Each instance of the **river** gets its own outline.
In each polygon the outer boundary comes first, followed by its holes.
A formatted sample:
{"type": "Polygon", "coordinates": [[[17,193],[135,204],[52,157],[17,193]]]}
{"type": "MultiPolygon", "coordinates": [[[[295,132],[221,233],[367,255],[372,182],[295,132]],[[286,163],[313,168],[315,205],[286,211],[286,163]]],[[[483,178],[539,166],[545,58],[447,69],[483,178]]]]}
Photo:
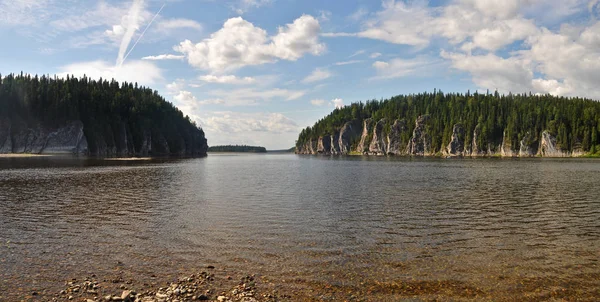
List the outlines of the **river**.
{"type": "Polygon", "coordinates": [[[56,296],[67,280],[93,275],[102,281],[118,276],[158,283],[211,266],[231,274],[255,274],[268,281],[271,289],[289,293],[289,300],[345,300],[394,301],[411,298],[453,300],[486,299],[501,300],[596,299],[600,297],[600,161],[591,159],[422,159],[386,157],[331,157],[261,154],[211,154],[205,159],[155,159],[143,161],[84,159],[48,157],[22,158],[0,158],[0,301],[21,299],[46,300],[56,296]]]}

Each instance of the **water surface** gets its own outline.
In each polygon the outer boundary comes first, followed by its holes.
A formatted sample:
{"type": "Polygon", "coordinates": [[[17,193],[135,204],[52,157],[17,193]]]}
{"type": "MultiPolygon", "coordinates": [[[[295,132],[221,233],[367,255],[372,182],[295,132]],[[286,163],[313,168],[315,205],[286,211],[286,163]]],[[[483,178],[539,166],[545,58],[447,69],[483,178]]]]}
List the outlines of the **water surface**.
{"type": "Polygon", "coordinates": [[[444,299],[547,300],[553,298],[592,300],[600,296],[600,200],[598,186],[600,179],[600,161],[583,159],[464,159],[460,160],[371,157],[326,157],[256,154],[211,154],[208,158],[183,160],[109,161],[86,159],[28,158],[0,158],[0,293],[0,300],[21,298],[33,290],[54,294],[66,280],[90,275],[107,276],[117,273],[136,278],[171,277],[210,265],[267,276],[283,291],[294,292],[297,299],[336,300],[356,298],[393,301],[415,296],[421,299],[444,299]]]}

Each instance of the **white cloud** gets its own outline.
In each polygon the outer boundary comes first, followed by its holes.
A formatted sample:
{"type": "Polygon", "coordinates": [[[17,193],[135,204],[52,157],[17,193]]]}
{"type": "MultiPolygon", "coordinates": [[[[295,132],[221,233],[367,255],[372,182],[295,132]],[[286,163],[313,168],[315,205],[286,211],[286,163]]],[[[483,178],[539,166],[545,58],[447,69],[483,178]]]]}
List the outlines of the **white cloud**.
{"type": "Polygon", "coordinates": [[[474,56],[463,54],[442,52],[441,56],[451,61],[454,68],[468,72],[472,75],[473,81],[478,87],[486,89],[497,90],[504,92],[514,92],[518,93],[531,91],[532,86],[533,74],[526,61],[521,59],[512,57],[506,59],[493,54],[474,56]]]}
{"type": "Polygon", "coordinates": [[[339,66],[355,64],[364,62],[361,60],[360,60],[348,60],[350,61],[345,61],[337,62],[333,65],[339,66]]]}
{"type": "Polygon", "coordinates": [[[355,57],[366,53],[366,50],[359,50],[357,51],[348,57],[349,59],[355,57]]]}
{"type": "Polygon", "coordinates": [[[150,86],[158,82],[163,79],[162,70],[150,62],[144,61],[132,61],[125,62],[120,68],[106,61],[96,61],[76,63],[71,64],[61,67],[58,76],[63,77],[70,75],[81,77],[85,75],[89,78],[96,79],[102,78],[107,80],[114,79],[121,82],[125,81],[130,82],[136,82],[142,85],[150,86]]]}
{"type": "Polygon", "coordinates": [[[315,106],[321,106],[325,105],[326,101],[322,99],[314,99],[310,101],[311,104],[315,106]]]}
{"type": "Polygon", "coordinates": [[[299,126],[295,121],[280,113],[268,113],[264,112],[256,113],[250,113],[226,111],[224,112],[212,112],[211,117],[203,118],[201,122],[204,129],[217,133],[232,134],[237,133],[260,132],[280,133],[287,132],[295,133],[299,130],[299,126]]]}
{"type": "Polygon", "coordinates": [[[336,98],[331,101],[331,104],[337,109],[343,108],[344,106],[344,101],[340,98],[336,98]]]}
{"type": "Polygon", "coordinates": [[[352,14],[347,17],[349,19],[353,21],[357,22],[363,19],[364,17],[368,15],[368,11],[364,8],[361,7],[352,14]]]}
{"type": "Polygon", "coordinates": [[[180,110],[186,115],[190,117],[191,119],[195,121],[199,119],[198,115],[200,102],[198,100],[193,94],[193,93],[189,91],[181,90],[173,98],[173,102],[177,107],[180,110]]]}
{"type": "Polygon", "coordinates": [[[324,80],[329,78],[333,76],[333,75],[329,70],[325,69],[317,68],[312,73],[302,80],[303,83],[312,83],[324,80]]]}
{"type": "Polygon", "coordinates": [[[324,22],[325,22],[329,21],[332,15],[333,14],[329,11],[321,10],[319,13],[319,21],[324,22]]]}
{"type": "Polygon", "coordinates": [[[371,59],[379,58],[378,57],[382,56],[382,54],[377,52],[373,53],[369,56],[371,59]]]}
{"type": "Polygon", "coordinates": [[[267,89],[247,88],[239,88],[241,89],[225,90],[211,90],[206,93],[212,97],[211,99],[221,99],[225,100],[224,106],[253,106],[263,102],[267,102],[275,100],[284,101],[290,101],[298,99],[304,96],[306,93],[305,91],[274,88],[267,89]]]}
{"type": "Polygon", "coordinates": [[[439,60],[424,56],[420,56],[412,59],[401,59],[399,58],[391,60],[387,62],[383,61],[375,61],[372,66],[377,70],[377,77],[370,78],[373,80],[377,80],[397,78],[408,76],[426,76],[431,74],[432,70],[439,66],[441,63],[439,60]]]}
{"type": "Polygon", "coordinates": [[[162,32],[169,32],[173,30],[187,29],[191,29],[199,31],[202,30],[202,25],[196,21],[187,19],[178,18],[176,19],[171,19],[161,20],[156,23],[156,30],[162,32]]]}
{"type": "Polygon", "coordinates": [[[50,0],[0,0],[0,25],[13,26],[33,25],[34,24],[49,17],[50,14],[48,13],[47,8],[50,3],[50,0]]]}
{"type": "Polygon", "coordinates": [[[247,12],[251,9],[260,7],[271,3],[273,1],[271,0],[237,0],[237,1],[232,8],[236,13],[241,15],[247,12]]]}
{"type": "Polygon", "coordinates": [[[320,29],[319,23],[313,16],[303,15],[292,23],[280,28],[277,35],[269,37],[266,31],[239,17],[230,19],[225,22],[223,28],[211,35],[211,37],[195,44],[188,39],[173,48],[187,57],[189,64],[197,68],[208,70],[218,73],[239,68],[250,65],[257,65],[274,62],[280,59],[292,61],[297,60],[306,54],[318,55],[324,52],[326,46],[318,41],[320,29]]]}
{"type": "Polygon", "coordinates": [[[181,55],[166,54],[162,54],[162,55],[142,57],[142,60],[149,60],[153,61],[160,60],[183,60],[185,57],[181,55]]]}
{"type": "Polygon", "coordinates": [[[432,17],[426,1],[414,1],[409,4],[403,1],[392,1],[383,1],[383,10],[375,14],[374,18],[365,22],[365,29],[355,34],[359,37],[381,40],[396,44],[402,44],[422,47],[429,43],[429,37],[433,34],[433,30],[431,26],[432,17]]]}
{"type": "Polygon", "coordinates": [[[225,75],[221,76],[211,75],[203,75],[205,76],[200,76],[199,79],[204,82],[210,83],[227,84],[234,84],[238,85],[253,84],[257,82],[255,78],[249,77],[245,77],[241,78],[233,75],[225,75]]]}

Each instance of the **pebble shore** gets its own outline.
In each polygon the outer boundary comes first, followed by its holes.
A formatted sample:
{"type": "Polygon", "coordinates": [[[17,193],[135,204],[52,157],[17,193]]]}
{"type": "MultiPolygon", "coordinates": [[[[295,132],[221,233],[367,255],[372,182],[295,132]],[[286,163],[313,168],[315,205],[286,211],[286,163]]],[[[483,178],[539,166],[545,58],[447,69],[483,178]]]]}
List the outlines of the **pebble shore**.
{"type": "MultiPolygon", "coordinates": [[[[65,282],[64,289],[43,301],[121,302],[172,302],[195,301],[242,302],[272,302],[289,300],[290,296],[281,295],[274,291],[269,292],[260,289],[257,283],[261,283],[255,275],[246,275],[240,278],[235,278],[231,276],[221,276],[214,272],[214,267],[210,266],[204,271],[183,277],[173,282],[169,282],[160,287],[153,288],[147,284],[139,285],[133,280],[125,280],[119,278],[99,281],[95,275],[79,280],[75,279],[65,282]]],[[[38,294],[34,292],[29,298],[35,299],[38,294]]]]}

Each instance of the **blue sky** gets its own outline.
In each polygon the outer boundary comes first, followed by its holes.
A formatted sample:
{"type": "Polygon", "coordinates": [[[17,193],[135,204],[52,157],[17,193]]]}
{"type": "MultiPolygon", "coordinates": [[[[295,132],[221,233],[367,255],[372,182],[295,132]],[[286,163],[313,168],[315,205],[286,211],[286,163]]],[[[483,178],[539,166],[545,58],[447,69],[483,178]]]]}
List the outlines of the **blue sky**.
{"type": "Polygon", "coordinates": [[[292,147],[300,129],[312,124],[335,108],[355,101],[386,98],[394,95],[431,91],[435,88],[448,92],[464,92],[468,89],[542,93],[600,99],[600,31],[598,0],[406,0],[346,0],[342,1],[284,0],[144,0],[110,1],[42,0],[0,0],[0,73],[19,72],[64,76],[70,74],[137,82],[157,90],[204,128],[210,144],[252,144],[274,149],[292,147]]]}

